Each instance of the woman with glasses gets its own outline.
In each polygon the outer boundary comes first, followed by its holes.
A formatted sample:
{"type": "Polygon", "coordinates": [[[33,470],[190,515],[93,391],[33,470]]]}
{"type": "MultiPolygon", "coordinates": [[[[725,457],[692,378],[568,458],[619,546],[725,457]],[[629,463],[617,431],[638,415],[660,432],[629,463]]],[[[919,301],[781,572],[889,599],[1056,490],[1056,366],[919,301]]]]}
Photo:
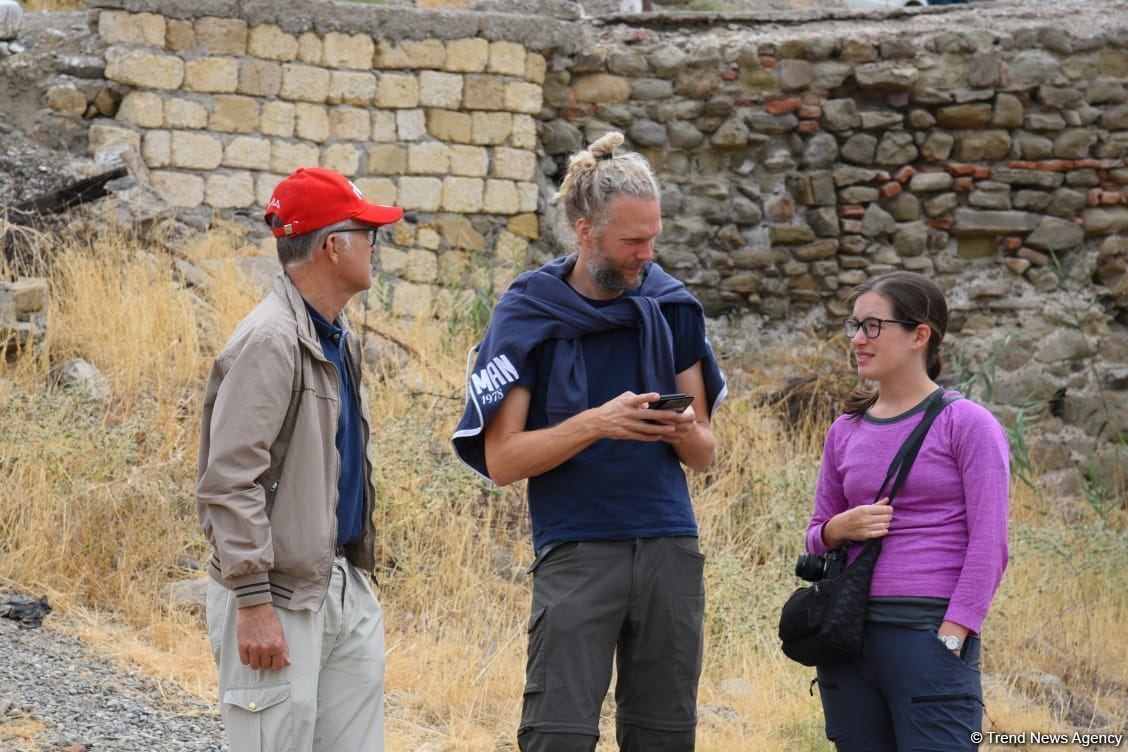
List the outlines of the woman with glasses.
{"type": "Polygon", "coordinates": [[[823,555],[836,548],[884,537],[872,581],[862,653],[848,662],[817,667],[827,735],[839,752],[977,749],[970,734],[980,731],[983,707],[979,665],[979,632],[1007,564],[1009,449],[1002,427],[985,408],[967,399],[955,399],[941,411],[925,437],[921,450],[896,498],[873,501],[895,454],[921,419],[927,399],[942,387],[935,382],[941,371],[941,343],[948,324],[948,309],[942,292],[928,277],[900,270],[876,277],[850,291],[853,313],[842,322],[856,359],[858,376],[873,387],[854,394],[827,433],[806,544],[808,552],[823,555]]]}

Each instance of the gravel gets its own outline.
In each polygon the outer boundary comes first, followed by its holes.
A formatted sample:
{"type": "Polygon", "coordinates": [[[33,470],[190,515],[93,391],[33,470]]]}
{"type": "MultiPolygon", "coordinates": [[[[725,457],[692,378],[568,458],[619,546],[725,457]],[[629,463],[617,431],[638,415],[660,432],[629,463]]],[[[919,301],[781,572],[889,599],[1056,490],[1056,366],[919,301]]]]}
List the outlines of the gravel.
{"type": "Polygon", "coordinates": [[[225,751],[222,728],[216,708],[193,697],[176,694],[105,659],[91,654],[81,641],[41,628],[24,628],[9,619],[0,619],[0,749],[4,752],[43,752],[53,750],[136,752],[225,751]],[[28,741],[5,734],[5,727],[28,726],[27,721],[37,721],[46,727],[28,741]]]}

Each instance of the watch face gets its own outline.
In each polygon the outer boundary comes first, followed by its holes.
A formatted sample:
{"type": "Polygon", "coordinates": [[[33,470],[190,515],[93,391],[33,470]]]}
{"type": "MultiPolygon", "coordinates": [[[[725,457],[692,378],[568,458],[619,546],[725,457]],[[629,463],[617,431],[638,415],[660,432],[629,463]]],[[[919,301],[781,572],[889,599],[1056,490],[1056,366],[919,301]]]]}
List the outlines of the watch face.
{"type": "Polygon", "coordinates": [[[960,646],[959,638],[953,635],[939,637],[941,641],[948,650],[957,650],[960,646]]]}

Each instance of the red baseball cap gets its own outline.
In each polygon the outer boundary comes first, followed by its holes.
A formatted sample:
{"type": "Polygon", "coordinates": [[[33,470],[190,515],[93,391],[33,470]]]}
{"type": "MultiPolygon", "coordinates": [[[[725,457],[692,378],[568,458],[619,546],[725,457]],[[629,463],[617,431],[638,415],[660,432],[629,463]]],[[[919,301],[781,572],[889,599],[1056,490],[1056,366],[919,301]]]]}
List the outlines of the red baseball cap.
{"type": "Polygon", "coordinates": [[[326,168],[311,167],[298,169],[276,186],[269,201],[264,219],[276,237],[302,235],[347,219],[354,219],[373,226],[386,225],[400,220],[404,213],[402,208],[379,205],[367,201],[357,186],[338,172],[326,168]],[[284,223],[275,229],[271,221],[275,215],[284,223]]]}

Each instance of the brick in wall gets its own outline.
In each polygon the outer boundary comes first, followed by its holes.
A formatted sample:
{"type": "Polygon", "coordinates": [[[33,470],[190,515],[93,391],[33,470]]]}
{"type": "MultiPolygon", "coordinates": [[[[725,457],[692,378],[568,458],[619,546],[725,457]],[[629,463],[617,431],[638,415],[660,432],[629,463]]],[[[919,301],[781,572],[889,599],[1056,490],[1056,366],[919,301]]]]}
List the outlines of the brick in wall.
{"type": "Polygon", "coordinates": [[[254,27],[249,31],[248,40],[248,53],[255,58],[285,62],[296,60],[298,45],[296,37],[285,32],[275,25],[267,24],[254,27]]]}
{"type": "Polygon", "coordinates": [[[487,66],[487,72],[523,77],[525,75],[527,54],[525,49],[521,44],[505,41],[497,41],[490,43],[487,66]]]}
{"type": "Polygon", "coordinates": [[[286,138],[292,137],[294,130],[296,108],[294,104],[277,101],[268,101],[263,104],[261,116],[261,131],[263,135],[276,136],[286,138]]]}
{"type": "Polygon", "coordinates": [[[171,135],[169,131],[163,130],[149,130],[143,134],[141,150],[142,159],[149,168],[169,167],[171,159],[171,135]]]}
{"type": "Polygon", "coordinates": [[[242,19],[209,17],[197,19],[194,26],[195,37],[197,41],[208,54],[216,56],[241,56],[247,53],[248,29],[246,21],[242,19]]]}
{"type": "Polygon", "coordinates": [[[443,69],[446,63],[447,55],[446,47],[440,40],[405,40],[398,42],[378,40],[373,62],[373,67],[381,69],[443,69]]]}
{"type": "Polygon", "coordinates": [[[248,172],[210,174],[206,179],[204,198],[204,203],[217,209],[238,208],[248,207],[254,204],[255,199],[254,180],[252,175],[248,172]]]}
{"type": "Polygon", "coordinates": [[[377,89],[375,103],[378,107],[388,109],[405,109],[414,108],[419,105],[419,88],[418,81],[413,74],[387,73],[382,73],[377,83],[377,89]]]}
{"type": "Polygon", "coordinates": [[[197,100],[175,97],[164,100],[164,127],[178,129],[201,129],[206,127],[209,114],[207,108],[197,100]]]}
{"type": "Polygon", "coordinates": [[[140,50],[117,47],[112,47],[106,51],[106,65],[105,74],[107,79],[130,86],[145,89],[159,89],[172,90],[180,88],[185,76],[185,65],[181,59],[172,55],[156,54],[140,50]]]}
{"type": "Polygon", "coordinates": [[[349,104],[367,106],[374,101],[377,91],[377,78],[372,74],[367,72],[347,71],[332,71],[326,101],[330,104],[349,104]]]}
{"type": "Polygon", "coordinates": [[[406,210],[437,211],[443,206],[443,181],[437,178],[404,176],[398,180],[398,195],[399,205],[406,210]]]}
{"type": "Polygon", "coordinates": [[[151,180],[154,187],[162,197],[174,207],[187,208],[195,208],[203,203],[205,191],[205,182],[203,178],[191,173],[155,170],[151,172],[151,180]]]}
{"type": "Polygon", "coordinates": [[[271,142],[266,138],[247,136],[240,136],[231,140],[225,148],[222,162],[223,166],[263,171],[270,170],[271,142]]]}
{"type": "Polygon", "coordinates": [[[362,155],[362,151],[356,146],[351,144],[333,144],[324,148],[321,155],[320,165],[338,172],[347,176],[353,176],[358,172],[362,155]]]}
{"type": "Polygon", "coordinates": [[[371,121],[368,111],[362,108],[341,106],[329,108],[329,125],[331,138],[346,141],[367,141],[371,134],[371,121]]]}
{"type": "Polygon", "coordinates": [[[105,10],[100,13],[98,19],[98,34],[109,45],[120,44],[139,45],[160,48],[165,46],[166,23],[163,16],[150,13],[130,13],[125,11],[105,10]]]}
{"type": "Polygon", "coordinates": [[[371,36],[364,34],[347,34],[335,32],[330,32],[325,36],[322,63],[328,67],[367,70],[372,67],[375,49],[375,45],[371,36]]]}
{"type": "Polygon", "coordinates": [[[463,39],[450,41],[446,45],[446,56],[444,68],[448,71],[463,73],[474,73],[484,71],[488,63],[490,47],[489,42],[484,39],[463,39]]]}
{"type": "Polygon", "coordinates": [[[368,177],[354,179],[355,183],[369,201],[385,205],[399,205],[398,193],[396,185],[393,181],[387,178],[377,178],[368,177]]]}
{"type": "Polygon", "coordinates": [[[175,167],[187,169],[204,170],[212,170],[219,166],[222,160],[223,148],[221,141],[216,137],[203,132],[173,131],[171,138],[171,155],[170,164],[175,167]]]}
{"type": "Polygon", "coordinates": [[[238,62],[231,58],[212,57],[186,61],[184,65],[184,88],[190,91],[220,93],[233,93],[238,89],[239,73],[238,62]]]}
{"type": "Polygon", "coordinates": [[[243,133],[249,133],[258,132],[260,128],[260,107],[258,98],[230,95],[221,95],[215,97],[213,110],[208,125],[209,130],[222,132],[243,133]]]}
{"type": "Polygon", "coordinates": [[[327,99],[330,82],[330,72],[325,69],[308,65],[293,63],[283,64],[282,71],[282,82],[279,96],[285,100],[324,103],[327,99]]]}
{"type": "Polygon", "coordinates": [[[123,99],[116,115],[116,120],[147,128],[160,128],[164,122],[164,105],[160,96],[151,92],[143,91],[130,91],[123,99]]]}
{"type": "Polygon", "coordinates": [[[275,97],[281,91],[282,71],[280,63],[267,60],[247,59],[239,61],[238,66],[237,92],[241,94],[271,98],[275,97]]]}

